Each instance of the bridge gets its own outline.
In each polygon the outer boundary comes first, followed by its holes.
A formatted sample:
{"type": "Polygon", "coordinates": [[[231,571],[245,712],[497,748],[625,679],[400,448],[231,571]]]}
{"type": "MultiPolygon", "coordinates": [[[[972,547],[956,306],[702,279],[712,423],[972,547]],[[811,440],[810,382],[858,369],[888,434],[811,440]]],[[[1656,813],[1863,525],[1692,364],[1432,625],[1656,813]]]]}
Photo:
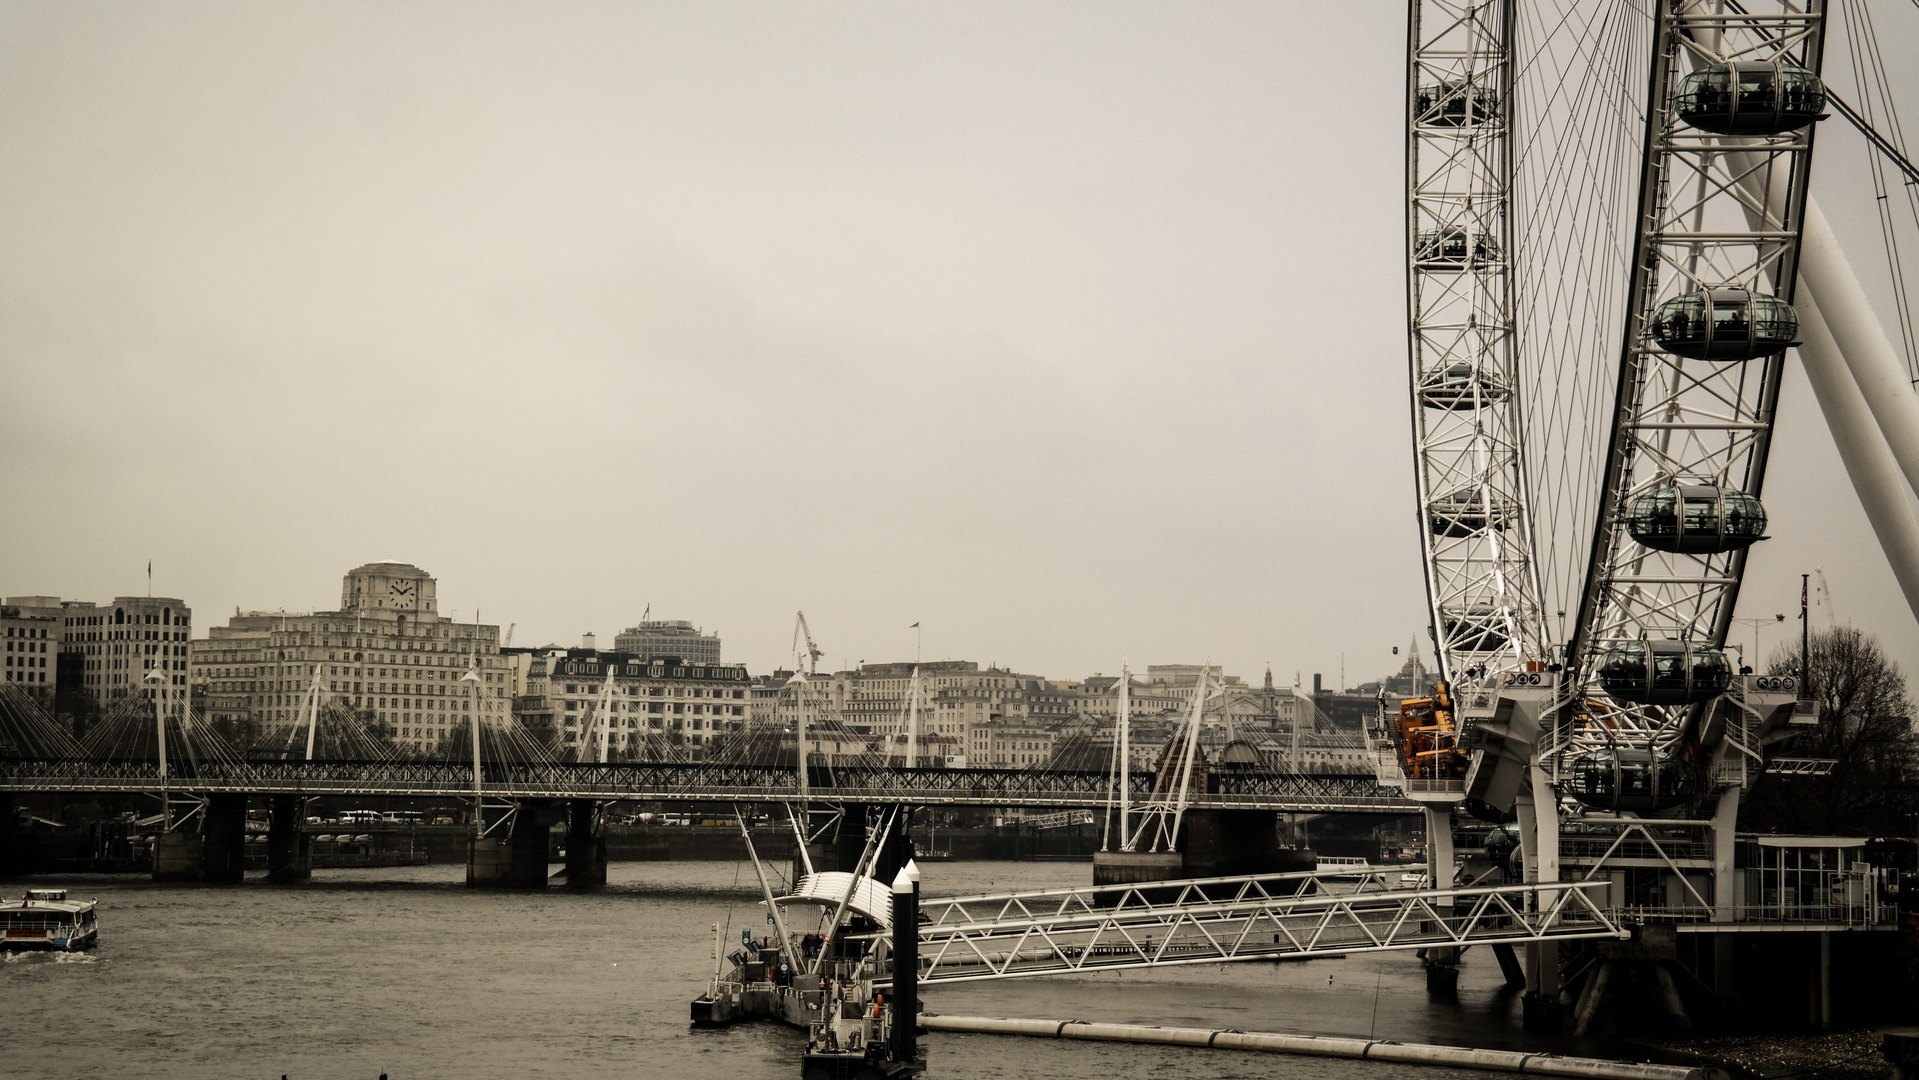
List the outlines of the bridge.
{"type": "MultiPolygon", "coordinates": [[[[265,795],[471,798],[476,790],[472,765],[439,761],[293,761],[173,760],[163,781],[158,762],[150,758],[110,760],[82,758],[0,758],[0,791],[87,793],[157,792],[163,787],[177,795],[265,795]]],[[[497,799],[614,800],[765,803],[795,803],[802,795],[796,766],[703,763],[600,763],[484,761],[481,767],[479,793],[497,799]]],[[[810,797],[819,801],[883,805],[1008,806],[1102,808],[1113,799],[1114,778],[1107,772],[1049,770],[829,768],[815,766],[807,775],[810,797]]],[[[1370,774],[1250,774],[1214,776],[1205,791],[1190,794],[1188,808],[1296,813],[1417,814],[1420,807],[1370,774]]],[[[1141,772],[1124,778],[1133,801],[1151,798],[1156,776],[1141,772]]]]}
{"type": "Polygon", "coordinates": [[[1317,872],[1185,880],[1150,886],[1115,886],[931,899],[922,902],[918,936],[922,983],[992,980],[1096,971],[1297,958],[1373,951],[1458,949],[1477,944],[1511,947],[1518,943],[1632,936],[1609,904],[1609,881],[1406,890],[1392,887],[1385,872],[1370,870],[1356,882],[1317,872]]]}

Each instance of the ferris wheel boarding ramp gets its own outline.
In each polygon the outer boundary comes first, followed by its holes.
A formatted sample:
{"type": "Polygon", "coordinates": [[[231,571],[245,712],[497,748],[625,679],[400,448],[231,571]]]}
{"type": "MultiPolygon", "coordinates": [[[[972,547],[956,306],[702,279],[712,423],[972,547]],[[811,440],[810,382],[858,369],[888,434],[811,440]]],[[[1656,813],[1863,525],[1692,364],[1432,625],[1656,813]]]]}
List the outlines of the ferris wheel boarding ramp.
{"type": "Polygon", "coordinates": [[[921,982],[958,982],[1242,961],[1274,961],[1370,952],[1571,939],[1630,937],[1608,906],[1609,880],[1442,889],[1389,889],[1384,884],[1401,873],[1370,868],[1355,880],[1339,881],[1329,874],[1271,875],[969,897],[923,902],[920,934],[921,982]]]}

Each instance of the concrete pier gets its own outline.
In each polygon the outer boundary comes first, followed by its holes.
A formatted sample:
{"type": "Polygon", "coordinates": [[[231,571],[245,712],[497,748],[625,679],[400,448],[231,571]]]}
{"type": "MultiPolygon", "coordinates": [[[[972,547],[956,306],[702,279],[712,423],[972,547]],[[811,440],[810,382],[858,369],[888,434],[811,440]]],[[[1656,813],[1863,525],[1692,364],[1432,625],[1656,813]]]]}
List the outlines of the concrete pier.
{"type": "Polygon", "coordinates": [[[596,826],[600,811],[599,804],[593,800],[575,799],[569,801],[564,870],[567,887],[577,889],[603,887],[607,879],[607,853],[606,838],[596,826]]]}
{"type": "MultiPolygon", "coordinates": [[[[890,808],[863,804],[850,804],[844,807],[845,817],[839,827],[837,840],[833,848],[831,865],[816,865],[816,869],[854,873],[869,838],[869,831],[883,821],[890,808]]],[[[914,808],[904,808],[901,820],[887,835],[870,876],[881,882],[890,882],[912,856],[912,846],[908,831],[914,808]]]]}
{"type": "Polygon", "coordinates": [[[208,797],[202,830],[202,881],[238,882],[244,880],[244,845],[248,797],[243,794],[216,794],[208,797]]]}
{"type": "Polygon", "coordinates": [[[154,839],[152,880],[156,882],[196,882],[202,880],[204,873],[202,854],[202,837],[200,833],[175,831],[161,834],[154,839]]]}
{"type": "Polygon", "coordinates": [[[1182,822],[1175,852],[1099,852],[1094,855],[1093,882],[1095,886],[1145,884],[1165,880],[1281,873],[1309,872],[1317,868],[1317,856],[1309,849],[1280,847],[1278,836],[1278,814],[1268,811],[1188,811],[1182,822]]]}
{"type": "Polygon", "coordinates": [[[270,829],[268,835],[268,880],[274,882],[294,882],[310,879],[312,870],[312,839],[301,826],[301,797],[294,795],[277,795],[272,797],[270,829]]]}
{"type": "Polygon", "coordinates": [[[524,800],[515,817],[508,835],[504,837],[492,836],[468,842],[467,886],[479,888],[530,889],[545,888],[548,880],[547,859],[550,826],[558,821],[561,812],[551,806],[551,799],[524,800]]]}

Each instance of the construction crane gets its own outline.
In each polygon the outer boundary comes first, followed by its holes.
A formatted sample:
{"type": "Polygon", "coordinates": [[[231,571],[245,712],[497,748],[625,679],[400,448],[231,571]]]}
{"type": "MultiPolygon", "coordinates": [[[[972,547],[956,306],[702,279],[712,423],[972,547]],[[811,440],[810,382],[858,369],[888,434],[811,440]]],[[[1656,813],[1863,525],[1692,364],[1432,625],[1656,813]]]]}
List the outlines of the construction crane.
{"type": "Polygon", "coordinates": [[[514,633],[517,623],[516,622],[509,625],[503,639],[502,648],[506,648],[511,646],[514,633]]]}
{"type": "Polygon", "coordinates": [[[807,660],[805,664],[808,675],[816,674],[818,659],[823,655],[823,651],[817,645],[811,635],[803,610],[797,613],[796,625],[793,642],[793,653],[797,669],[801,664],[800,641],[804,640],[807,660]]]}
{"type": "Polygon", "coordinates": [[[1825,609],[1827,616],[1829,629],[1836,629],[1837,622],[1836,611],[1831,590],[1823,572],[1823,568],[1816,567],[1814,573],[1817,583],[1817,591],[1819,602],[1825,609]]]}

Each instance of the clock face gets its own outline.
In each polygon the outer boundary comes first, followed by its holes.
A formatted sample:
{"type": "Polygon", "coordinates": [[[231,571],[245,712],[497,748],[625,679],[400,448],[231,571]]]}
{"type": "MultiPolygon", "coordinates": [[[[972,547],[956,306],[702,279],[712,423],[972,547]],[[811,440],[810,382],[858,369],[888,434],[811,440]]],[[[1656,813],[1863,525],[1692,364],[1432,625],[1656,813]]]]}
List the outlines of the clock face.
{"type": "Polygon", "coordinates": [[[395,596],[407,596],[411,594],[413,590],[413,585],[409,583],[402,583],[396,582],[391,585],[391,590],[395,596]]]}

